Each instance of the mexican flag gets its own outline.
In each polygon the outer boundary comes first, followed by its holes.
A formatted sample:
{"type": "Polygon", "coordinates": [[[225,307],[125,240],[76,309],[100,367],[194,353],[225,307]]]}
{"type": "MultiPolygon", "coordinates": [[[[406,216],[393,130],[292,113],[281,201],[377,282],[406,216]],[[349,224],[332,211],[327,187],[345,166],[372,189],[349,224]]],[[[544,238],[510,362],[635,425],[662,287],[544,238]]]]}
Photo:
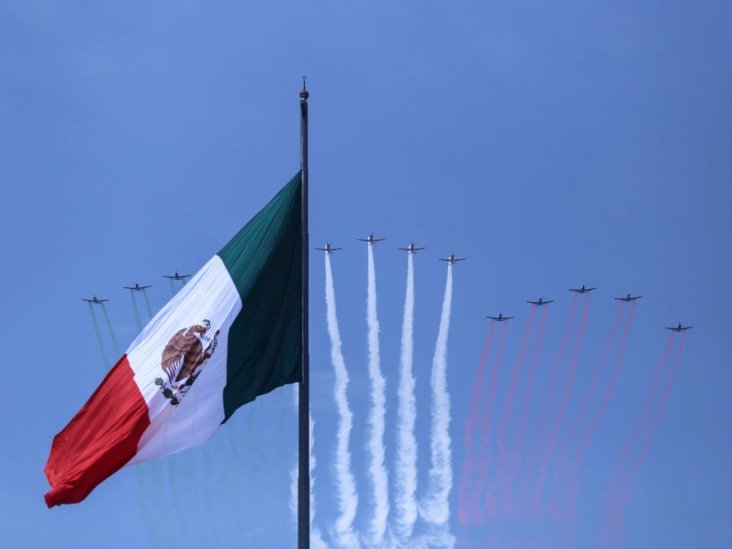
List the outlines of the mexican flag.
{"type": "Polygon", "coordinates": [[[45,470],[51,489],[44,497],[48,506],[81,502],[98,484],[127,464],[153,459],[203,444],[240,406],[284,384],[301,380],[301,357],[302,289],[301,176],[299,172],[233,239],[214,255],[145,327],[70,423],[54,438],[45,470]]]}

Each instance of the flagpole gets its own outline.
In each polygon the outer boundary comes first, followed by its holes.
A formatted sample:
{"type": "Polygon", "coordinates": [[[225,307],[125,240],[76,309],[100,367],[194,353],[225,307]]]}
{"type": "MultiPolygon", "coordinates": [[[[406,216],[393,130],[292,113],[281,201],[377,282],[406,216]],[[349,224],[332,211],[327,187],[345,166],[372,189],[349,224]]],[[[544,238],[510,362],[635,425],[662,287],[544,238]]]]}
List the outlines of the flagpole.
{"type": "Polygon", "coordinates": [[[301,130],[300,135],[300,156],[301,178],[302,268],[302,377],[299,387],[298,429],[299,433],[298,516],[298,549],[310,549],[310,493],[309,440],[309,244],[308,211],[308,101],[309,93],[306,88],[306,77],[303,77],[303,88],[300,93],[301,130]]]}

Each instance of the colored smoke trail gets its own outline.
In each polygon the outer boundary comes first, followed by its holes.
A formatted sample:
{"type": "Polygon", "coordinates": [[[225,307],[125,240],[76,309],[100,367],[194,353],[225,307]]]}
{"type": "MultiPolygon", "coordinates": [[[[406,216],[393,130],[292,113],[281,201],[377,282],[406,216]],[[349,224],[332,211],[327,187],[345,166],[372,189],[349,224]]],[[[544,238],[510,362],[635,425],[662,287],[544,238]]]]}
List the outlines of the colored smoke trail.
{"type": "Polygon", "coordinates": [[[88,302],[90,312],[92,319],[94,329],[103,363],[104,371],[106,371],[112,366],[105,350],[101,333],[99,326],[93,307],[92,303],[88,302]]]}
{"type": "Polygon", "coordinates": [[[486,500],[486,508],[489,516],[494,517],[498,510],[497,494],[500,490],[500,485],[506,474],[506,469],[510,466],[511,456],[506,440],[506,432],[518,386],[530,335],[532,330],[536,314],[536,306],[532,305],[528,320],[520,344],[518,355],[511,372],[508,389],[499,418],[497,430],[497,437],[499,457],[498,464],[490,478],[486,500]]]}
{"type": "Polygon", "coordinates": [[[579,299],[579,294],[573,293],[572,300],[567,318],[562,333],[561,341],[558,353],[550,369],[548,386],[544,394],[543,404],[538,419],[538,425],[536,430],[543,438],[538,447],[544,450],[541,455],[534,456],[538,470],[536,478],[533,483],[529,478],[529,474],[525,476],[524,488],[519,492],[525,494],[532,493],[532,513],[537,516],[541,513],[540,504],[540,495],[549,467],[552,455],[550,423],[553,416],[552,412],[555,407],[554,395],[558,394],[561,367],[569,342],[569,338],[573,324],[579,299]]]}
{"type": "Polygon", "coordinates": [[[511,494],[514,482],[522,465],[528,419],[539,362],[540,355],[548,312],[548,306],[544,305],[534,348],[529,363],[529,369],[523,393],[519,399],[520,410],[516,430],[515,454],[505,481],[503,492],[503,507],[509,514],[512,506],[511,494]]]}
{"type": "Polygon", "coordinates": [[[145,288],[143,288],[142,291],[146,307],[148,314],[148,320],[152,320],[153,316],[152,308],[145,288]]]}
{"type": "Polygon", "coordinates": [[[481,420],[481,443],[478,462],[478,477],[477,482],[471,485],[473,492],[471,499],[471,518],[474,523],[483,523],[483,506],[479,503],[486,482],[490,463],[490,426],[499,373],[507,337],[508,323],[504,322],[496,356],[489,383],[487,400],[481,420]]]}
{"type": "Polygon", "coordinates": [[[468,492],[473,482],[473,477],[477,467],[477,461],[473,446],[473,441],[475,425],[479,411],[480,397],[484,380],[487,361],[495,331],[496,322],[490,321],[489,331],[484,344],[471,396],[469,413],[465,423],[465,447],[467,458],[463,466],[463,470],[459,492],[459,518],[461,523],[465,524],[469,521],[468,492]]]}
{"type": "Polygon", "coordinates": [[[335,461],[334,465],[335,475],[336,498],[339,514],[331,531],[335,544],[344,547],[355,547],[359,546],[358,537],[353,527],[358,505],[358,500],[354,477],[351,470],[351,456],[349,448],[349,442],[352,425],[352,414],[347,396],[349,378],[341,348],[340,332],[337,317],[335,295],[330,255],[325,253],[327,330],[330,338],[331,358],[335,375],[335,384],[333,396],[338,412],[338,423],[336,437],[335,461]]]}
{"type": "Polygon", "coordinates": [[[559,511],[565,518],[573,515],[580,483],[582,465],[592,439],[598,428],[611,401],[619,374],[621,370],[630,330],[635,312],[636,304],[633,301],[625,323],[616,359],[607,385],[597,410],[594,414],[589,413],[588,417],[592,418],[583,438],[581,445],[571,465],[569,478],[568,489],[569,496],[565,507],[559,511]]]}
{"type": "Polygon", "coordinates": [[[114,346],[114,350],[117,357],[121,357],[121,352],[119,344],[113,329],[107,312],[104,303],[100,303],[100,306],[112,341],[114,346]]]}
{"type": "Polygon", "coordinates": [[[659,364],[656,369],[652,385],[646,398],[636,426],[624,445],[612,475],[610,486],[604,497],[605,518],[601,538],[601,547],[623,547],[624,525],[622,511],[628,505],[637,474],[645,461],[651,440],[662,417],[669,398],[674,379],[679,366],[686,334],[682,334],[672,365],[663,385],[663,393],[659,396],[663,376],[667,365],[674,334],[670,333],[659,364]],[[631,453],[635,450],[638,455],[631,459],[631,453]]]}
{"type": "MultiPolygon", "coordinates": [[[[590,294],[586,294],[583,308],[571,357],[568,366],[567,376],[557,412],[549,432],[548,444],[542,460],[539,476],[534,490],[533,503],[534,512],[541,515],[541,496],[548,474],[550,465],[557,445],[560,427],[567,409],[573,386],[576,366],[589,313],[590,294]]],[[[571,314],[575,311],[573,306],[571,314]]]]}
{"type": "Polygon", "coordinates": [[[373,488],[374,508],[373,515],[368,525],[368,532],[369,544],[376,547],[383,547],[389,511],[388,488],[388,474],[385,464],[385,452],[384,441],[386,400],[385,395],[385,380],[380,367],[379,340],[379,324],[377,316],[377,304],[375,271],[372,244],[368,244],[368,282],[367,305],[368,345],[368,371],[371,384],[371,409],[368,420],[369,430],[368,446],[369,460],[369,471],[373,488]]]}
{"type": "Polygon", "coordinates": [[[469,414],[466,423],[466,432],[465,447],[468,452],[472,450],[475,424],[478,415],[480,402],[480,396],[484,380],[487,360],[495,333],[495,329],[496,323],[491,320],[488,334],[486,338],[482,353],[480,358],[479,365],[471,396],[469,414]]]}
{"type": "Polygon", "coordinates": [[[143,327],[139,311],[134,292],[133,290],[130,290],[130,294],[132,302],[133,312],[136,324],[137,330],[138,328],[138,333],[141,332],[143,327]]]}
{"type": "Polygon", "coordinates": [[[395,514],[394,521],[396,537],[404,544],[408,541],[413,531],[418,512],[418,506],[416,498],[417,480],[417,458],[418,450],[415,429],[416,418],[415,379],[412,372],[413,358],[414,299],[414,282],[413,253],[408,253],[407,277],[402,332],[399,381],[398,389],[397,428],[395,467],[395,514]]]}
{"type": "Polygon", "coordinates": [[[668,361],[673,341],[674,333],[669,333],[667,341],[663,351],[661,359],[654,373],[654,377],[648,394],[644,402],[639,419],[623,448],[620,461],[624,462],[628,460],[628,455],[632,450],[633,446],[640,443],[640,441],[636,442],[651,425],[645,425],[652,420],[653,414],[653,408],[657,406],[658,393],[660,392],[664,372],[668,361]]]}
{"type": "Polygon", "coordinates": [[[450,516],[449,497],[452,487],[452,465],[451,442],[449,427],[451,419],[450,404],[450,397],[447,387],[447,347],[450,322],[453,285],[452,265],[448,264],[445,290],[431,376],[431,392],[430,465],[427,492],[420,506],[420,516],[427,523],[431,546],[446,547],[454,547],[455,538],[450,532],[450,516]]]}
{"type": "MultiPolygon", "coordinates": [[[[651,440],[662,418],[665,408],[667,404],[676,374],[680,365],[680,361],[686,338],[686,333],[682,333],[677,351],[676,352],[670,372],[665,381],[662,397],[645,437],[641,444],[641,448],[638,457],[629,464],[635,474],[642,466],[645,461],[651,440]]],[[[631,489],[627,488],[628,492],[631,489]]]]}

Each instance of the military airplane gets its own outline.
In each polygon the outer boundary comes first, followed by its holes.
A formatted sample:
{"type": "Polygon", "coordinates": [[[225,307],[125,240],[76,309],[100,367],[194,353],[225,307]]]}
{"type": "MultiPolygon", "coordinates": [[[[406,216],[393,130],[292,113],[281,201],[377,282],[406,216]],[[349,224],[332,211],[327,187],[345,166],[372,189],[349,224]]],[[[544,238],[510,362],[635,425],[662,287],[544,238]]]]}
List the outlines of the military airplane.
{"type": "Polygon", "coordinates": [[[540,306],[546,305],[553,302],[555,300],[543,300],[543,297],[540,297],[538,301],[527,300],[527,303],[529,303],[533,305],[540,306]]]}
{"type": "Polygon", "coordinates": [[[189,274],[185,275],[181,275],[176,271],[174,275],[163,275],[163,277],[173,280],[184,280],[193,276],[189,274]]]}
{"type": "Polygon", "coordinates": [[[466,259],[464,258],[457,258],[454,253],[452,254],[446,258],[438,258],[439,260],[448,262],[451,265],[460,261],[462,261],[466,259]]]}
{"type": "Polygon", "coordinates": [[[643,296],[631,296],[631,294],[628,294],[624,297],[616,297],[613,299],[626,302],[631,302],[636,300],[642,297],[643,296]]]}
{"type": "Polygon", "coordinates": [[[100,299],[95,296],[95,295],[90,299],[86,298],[82,298],[84,301],[95,304],[101,304],[105,302],[109,301],[109,299],[100,299]]]}
{"type": "Polygon", "coordinates": [[[325,247],[323,248],[316,247],[315,249],[321,251],[326,252],[324,253],[330,254],[334,252],[343,249],[341,248],[333,248],[330,243],[327,243],[325,247]]]}
{"type": "Polygon", "coordinates": [[[407,248],[399,248],[399,250],[405,251],[412,254],[425,249],[425,247],[416,247],[416,246],[412,241],[407,248]]]}
{"type": "Polygon", "coordinates": [[[693,328],[692,326],[683,326],[679,321],[678,326],[674,327],[667,327],[665,328],[674,332],[682,332],[687,330],[693,328]]]}
{"type": "Polygon", "coordinates": [[[488,318],[495,321],[500,322],[506,321],[515,318],[512,316],[503,316],[501,312],[497,317],[488,315],[487,318],[488,318]]]}
{"type": "Polygon", "coordinates": [[[571,288],[569,290],[573,292],[581,294],[588,293],[598,288],[594,287],[590,288],[586,288],[584,284],[579,288],[575,289],[571,288]]]}
{"type": "Polygon", "coordinates": [[[152,286],[149,285],[141,286],[140,287],[139,283],[135,283],[135,285],[131,287],[123,287],[126,289],[134,291],[141,291],[152,286]]]}
{"type": "Polygon", "coordinates": [[[372,232],[367,238],[359,238],[358,240],[365,242],[372,245],[378,242],[385,240],[384,238],[375,238],[375,237],[372,232]]]}

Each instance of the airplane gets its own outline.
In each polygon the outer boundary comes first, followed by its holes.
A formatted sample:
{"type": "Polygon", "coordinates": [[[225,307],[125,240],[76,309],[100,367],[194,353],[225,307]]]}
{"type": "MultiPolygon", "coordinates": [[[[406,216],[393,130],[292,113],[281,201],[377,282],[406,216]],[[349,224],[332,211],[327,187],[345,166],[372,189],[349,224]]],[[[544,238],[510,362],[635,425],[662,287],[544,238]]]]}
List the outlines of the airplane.
{"type": "Polygon", "coordinates": [[[592,291],[593,290],[597,289],[596,287],[588,288],[586,288],[584,284],[580,287],[582,288],[574,289],[569,289],[570,291],[581,294],[588,293],[592,291]]]}
{"type": "Polygon", "coordinates": [[[105,302],[109,301],[109,299],[100,299],[95,296],[97,295],[95,295],[90,299],[86,298],[82,298],[82,300],[95,304],[101,304],[105,302]]]}
{"type": "Polygon", "coordinates": [[[488,318],[495,321],[500,322],[506,321],[515,318],[512,316],[503,316],[501,312],[497,317],[488,315],[487,318],[488,318]]]}
{"type": "Polygon", "coordinates": [[[542,306],[553,302],[555,300],[543,300],[543,297],[540,297],[538,301],[535,301],[527,300],[527,303],[538,306],[542,306]]]}
{"type": "Polygon", "coordinates": [[[163,275],[163,277],[173,280],[186,280],[184,279],[189,278],[193,275],[188,274],[186,275],[181,275],[176,271],[174,275],[163,275]]]}
{"type": "Polygon", "coordinates": [[[141,286],[140,287],[139,283],[134,283],[136,284],[132,287],[123,287],[126,289],[134,291],[141,291],[152,286],[149,285],[141,286]]]}
{"type": "Polygon", "coordinates": [[[367,238],[359,238],[358,240],[365,242],[372,245],[378,242],[385,240],[384,238],[375,238],[372,232],[367,238]]]}
{"type": "Polygon", "coordinates": [[[316,247],[315,249],[321,251],[326,252],[324,253],[330,254],[334,252],[343,249],[341,248],[333,248],[330,243],[327,243],[325,247],[324,248],[320,248],[316,247]]]}
{"type": "Polygon", "coordinates": [[[454,253],[452,254],[446,258],[438,258],[439,260],[448,262],[451,265],[460,261],[462,261],[466,259],[464,258],[457,258],[454,253]]]}
{"type": "Polygon", "coordinates": [[[616,297],[613,299],[621,301],[628,302],[634,301],[642,297],[643,296],[631,296],[631,294],[627,294],[626,297],[616,297]]]}
{"type": "Polygon", "coordinates": [[[406,251],[409,253],[413,254],[421,250],[425,250],[425,247],[416,247],[414,243],[412,241],[407,248],[399,248],[399,250],[406,251]]]}
{"type": "Polygon", "coordinates": [[[687,330],[693,328],[692,326],[684,326],[679,322],[677,327],[667,327],[665,328],[674,332],[682,332],[687,330]]]}

